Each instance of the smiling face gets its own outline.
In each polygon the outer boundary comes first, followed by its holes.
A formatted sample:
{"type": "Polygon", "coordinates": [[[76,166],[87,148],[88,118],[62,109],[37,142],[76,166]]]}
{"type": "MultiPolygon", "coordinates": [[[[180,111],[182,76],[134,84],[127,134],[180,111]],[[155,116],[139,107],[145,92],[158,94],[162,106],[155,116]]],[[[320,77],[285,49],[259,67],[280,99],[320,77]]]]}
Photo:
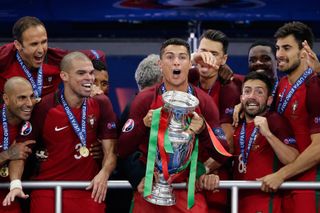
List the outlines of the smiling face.
{"type": "Polygon", "coordinates": [[[75,95],[80,98],[87,97],[89,97],[92,89],[92,86],[94,82],[94,69],[92,63],[89,59],[79,58],[75,58],[69,63],[71,63],[66,71],[61,71],[61,78],[63,79],[65,87],[65,91],[67,91],[69,96],[70,95],[75,95]]]}
{"type": "MultiPolygon", "coordinates": [[[[225,64],[227,59],[227,55],[225,54],[223,49],[223,45],[221,42],[215,41],[206,38],[202,38],[200,42],[198,52],[210,52],[215,57],[216,61],[216,65],[219,67],[225,64]]],[[[206,65],[198,65],[198,67],[201,78],[208,79],[212,78],[213,77],[218,73],[218,69],[216,69],[210,66],[206,65]]]]}
{"type": "Polygon", "coordinates": [[[105,95],[108,95],[109,93],[109,76],[107,71],[103,70],[99,71],[101,70],[95,70],[94,73],[95,78],[94,83],[97,87],[98,87],[103,91],[105,95]]]}
{"type": "Polygon", "coordinates": [[[22,38],[21,42],[15,40],[14,43],[18,51],[26,66],[30,69],[35,68],[39,68],[43,62],[44,59],[47,52],[48,46],[48,41],[46,29],[42,25],[38,25],[36,26],[32,26],[25,30],[22,34],[22,38]]]}
{"type": "Polygon", "coordinates": [[[277,75],[277,61],[272,51],[271,47],[267,46],[259,45],[252,47],[249,52],[248,63],[250,72],[266,72],[267,75],[271,78],[275,78],[277,75]]]}
{"type": "Polygon", "coordinates": [[[293,35],[290,35],[283,38],[278,38],[276,44],[277,52],[276,56],[277,56],[278,63],[278,67],[279,71],[289,74],[296,70],[301,64],[301,59],[302,51],[299,47],[299,45],[293,35]]]}
{"type": "Polygon", "coordinates": [[[35,102],[35,98],[32,87],[31,86],[29,82],[28,83],[25,79],[23,80],[19,80],[15,82],[15,85],[4,94],[3,97],[5,104],[7,107],[7,115],[9,123],[19,124],[22,121],[26,121],[30,119],[31,115],[35,102]]]}
{"type": "Polygon", "coordinates": [[[167,90],[176,90],[185,91],[188,85],[188,73],[191,66],[191,62],[190,57],[188,51],[186,47],[182,45],[169,45],[163,49],[161,58],[159,62],[163,75],[163,81],[165,85],[167,90]]]}
{"type": "Polygon", "coordinates": [[[258,115],[259,115],[263,114],[266,110],[267,109],[267,105],[270,105],[272,101],[272,97],[268,95],[268,90],[266,85],[263,81],[259,80],[249,80],[244,83],[243,87],[243,91],[241,97],[241,103],[245,113],[246,117],[251,119],[258,115]]]}

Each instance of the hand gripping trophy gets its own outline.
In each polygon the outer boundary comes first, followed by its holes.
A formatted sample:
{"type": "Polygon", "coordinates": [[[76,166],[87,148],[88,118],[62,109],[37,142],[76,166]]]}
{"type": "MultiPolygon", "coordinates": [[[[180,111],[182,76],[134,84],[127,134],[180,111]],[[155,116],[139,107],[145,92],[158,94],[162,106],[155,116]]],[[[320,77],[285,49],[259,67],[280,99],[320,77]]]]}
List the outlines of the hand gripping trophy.
{"type": "MultiPolygon", "coordinates": [[[[172,186],[169,184],[187,170],[187,166],[191,167],[190,171],[196,168],[198,153],[198,141],[193,135],[186,132],[191,119],[189,115],[193,112],[200,102],[195,96],[184,92],[176,91],[168,91],[163,94],[162,98],[164,102],[164,107],[158,109],[153,112],[150,134],[149,141],[148,155],[144,193],[145,200],[157,205],[168,206],[175,205],[175,197],[172,191],[172,186]],[[155,184],[152,185],[154,172],[158,174],[158,179],[155,184]]],[[[188,197],[190,192],[194,197],[194,188],[195,176],[195,172],[190,172],[189,177],[188,197]]]]}

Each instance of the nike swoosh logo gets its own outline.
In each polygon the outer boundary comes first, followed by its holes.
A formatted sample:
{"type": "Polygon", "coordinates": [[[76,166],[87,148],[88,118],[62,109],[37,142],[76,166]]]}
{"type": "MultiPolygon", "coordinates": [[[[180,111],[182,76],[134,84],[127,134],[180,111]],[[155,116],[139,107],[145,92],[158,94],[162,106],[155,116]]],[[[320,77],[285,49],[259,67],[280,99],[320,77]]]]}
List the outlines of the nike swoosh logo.
{"type": "Polygon", "coordinates": [[[59,129],[56,125],[55,130],[55,131],[59,132],[57,131],[62,131],[64,129],[68,128],[68,126],[65,126],[60,128],[59,129]]]}

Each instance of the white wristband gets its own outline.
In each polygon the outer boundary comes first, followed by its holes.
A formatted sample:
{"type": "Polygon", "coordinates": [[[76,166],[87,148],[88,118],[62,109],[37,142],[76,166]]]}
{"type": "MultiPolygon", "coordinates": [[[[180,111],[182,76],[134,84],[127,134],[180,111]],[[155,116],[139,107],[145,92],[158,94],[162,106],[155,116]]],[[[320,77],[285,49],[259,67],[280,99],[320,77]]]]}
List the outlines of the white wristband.
{"type": "Polygon", "coordinates": [[[22,189],[22,185],[21,180],[17,179],[13,180],[10,182],[10,191],[16,188],[22,189]]]}

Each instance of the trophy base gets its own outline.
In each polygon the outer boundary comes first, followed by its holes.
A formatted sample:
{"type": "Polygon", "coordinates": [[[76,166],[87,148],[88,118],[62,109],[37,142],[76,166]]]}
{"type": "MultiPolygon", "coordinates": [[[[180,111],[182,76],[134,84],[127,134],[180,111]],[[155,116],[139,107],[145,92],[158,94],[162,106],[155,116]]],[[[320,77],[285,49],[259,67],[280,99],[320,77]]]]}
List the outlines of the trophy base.
{"type": "Polygon", "coordinates": [[[153,204],[163,206],[171,206],[176,204],[175,195],[174,197],[172,186],[166,183],[156,183],[153,187],[152,194],[144,198],[147,200],[147,201],[153,204]]]}

